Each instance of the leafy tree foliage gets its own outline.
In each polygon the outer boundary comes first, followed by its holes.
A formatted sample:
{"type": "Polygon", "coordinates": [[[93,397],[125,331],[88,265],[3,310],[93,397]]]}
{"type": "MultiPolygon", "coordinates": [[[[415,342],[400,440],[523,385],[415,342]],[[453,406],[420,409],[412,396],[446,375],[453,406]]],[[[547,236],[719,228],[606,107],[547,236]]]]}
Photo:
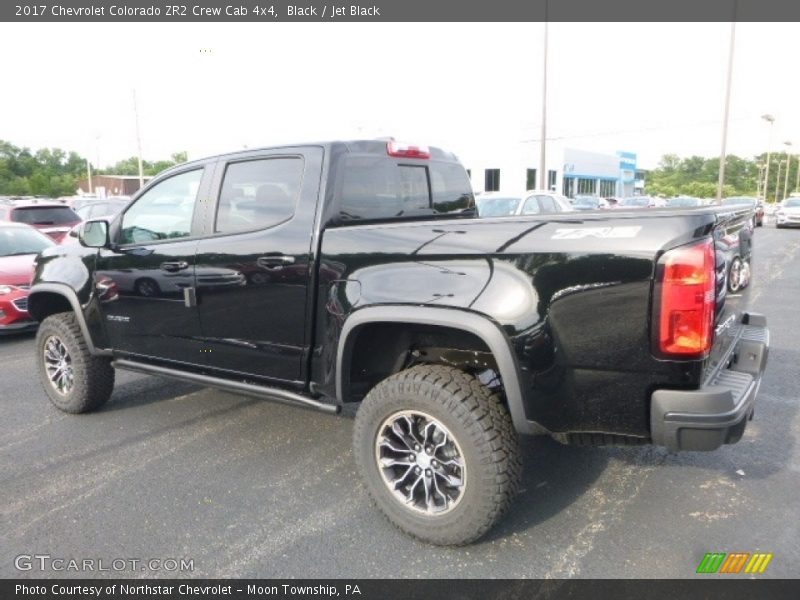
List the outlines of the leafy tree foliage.
{"type": "MultiPolygon", "coordinates": [[[[79,181],[86,178],[86,159],[75,152],[69,152],[56,148],[45,148],[32,152],[29,148],[19,147],[0,139],[0,195],[29,195],[51,197],[71,195],[76,192],[79,181]]],[[[144,175],[154,175],[167,168],[187,160],[187,152],[178,152],[171,155],[170,160],[152,161],[143,161],[144,175]]],[[[120,162],[108,169],[98,170],[93,169],[94,174],[138,175],[138,161],[135,156],[120,162]]]]}
{"type": "MultiPolygon", "coordinates": [[[[668,154],[663,156],[657,168],[649,172],[646,177],[646,185],[648,193],[670,196],[679,195],[687,195],[706,198],[715,197],[720,163],[719,158],[707,158],[696,156],[681,158],[673,154],[668,154]]],[[[751,159],[730,155],[726,159],[724,196],[745,195],[756,196],[758,189],[759,166],[764,167],[768,155],[764,153],[751,159]]],[[[774,201],[779,162],[783,161],[780,179],[779,199],[783,198],[787,156],[783,153],[773,153],[770,158],[769,200],[774,201]]],[[[787,195],[795,189],[799,157],[793,156],[791,160],[787,195]]]]}

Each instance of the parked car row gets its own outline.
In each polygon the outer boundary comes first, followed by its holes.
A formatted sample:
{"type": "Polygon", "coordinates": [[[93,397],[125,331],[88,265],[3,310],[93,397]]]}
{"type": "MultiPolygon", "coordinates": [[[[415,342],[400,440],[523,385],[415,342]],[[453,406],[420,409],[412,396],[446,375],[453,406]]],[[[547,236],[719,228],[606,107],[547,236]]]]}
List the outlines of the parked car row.
{"type": "Polygon", "coordinates": [[[53,240],[36,229],[24,223],[0,221],[0,334],[32,330],[38,325],[29,315],[27,309],[28,294],[36,257],[45,248],[55,245],[53,240]]]}

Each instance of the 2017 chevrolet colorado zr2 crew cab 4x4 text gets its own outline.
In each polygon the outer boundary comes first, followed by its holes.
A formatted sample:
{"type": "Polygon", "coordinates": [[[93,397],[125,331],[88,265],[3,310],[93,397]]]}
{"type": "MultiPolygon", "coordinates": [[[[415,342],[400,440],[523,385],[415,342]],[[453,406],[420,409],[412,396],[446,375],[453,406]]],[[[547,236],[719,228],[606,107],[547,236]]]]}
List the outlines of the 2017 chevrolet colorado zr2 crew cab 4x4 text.
{"type": "Polygon", "coordinates": [[[353,453],[370,495],[391,521],[414,536],[438,544],[465,544],[482,536],[512,502],[521,472],[518,435],[546,434],[566,444],[657,444],[676,450],[710,450],[738,440],[752,414],[769,347],[765,317],[743,311],[748,289],[739,269],[735,294],[728,285],[732,265],[749,259],[748,211],[744,207],[597,211],[478,219],[467,174],[453,155],[438,149],[380,141],[353,141],[250,150],[182,164],[156,177],[113,221],[91,220],[80,227],[79,243],[47,249],[39,257],[28,303],[30,314],[40,322],[36,354],[44,388],[56,407],[75,414],[99,408],[113,392],[115,367],[171,377],[332,413],[349,403],[359,403],[353,434],[353,453]]]}

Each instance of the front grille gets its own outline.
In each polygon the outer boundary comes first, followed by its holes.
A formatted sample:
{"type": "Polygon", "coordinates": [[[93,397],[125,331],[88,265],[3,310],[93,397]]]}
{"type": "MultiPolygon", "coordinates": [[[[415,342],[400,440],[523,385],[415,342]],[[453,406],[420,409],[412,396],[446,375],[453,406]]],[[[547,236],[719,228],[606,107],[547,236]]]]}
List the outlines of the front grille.
{"type": "Polygon", "coordinates": [[[17,310],[27,312],[28,306],[28,297],[20,298],[12,301],[17,310]]]}

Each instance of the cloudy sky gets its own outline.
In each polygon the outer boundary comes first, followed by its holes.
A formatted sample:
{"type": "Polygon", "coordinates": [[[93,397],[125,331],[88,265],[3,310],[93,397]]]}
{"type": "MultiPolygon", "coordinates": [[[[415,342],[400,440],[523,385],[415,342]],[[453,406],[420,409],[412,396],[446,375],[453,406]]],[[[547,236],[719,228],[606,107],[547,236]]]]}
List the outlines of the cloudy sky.
{"type": "MultiPolygon", "coordinates": [[[[32,148],[55,147],[78,151],[104,166],[136,153],[132,90],[136,88],[144,158],[167,158],[173,151],[186,150],[191,158],[238,149],[279,143],[391,135],[403,140],[442,146],[463,156],[486,155],[485,148],[536,148],[541,116],[542,24],[311,23],[119,24],[2,23],[0,29],[4,87],[0,97],[0,138],[32,148]]],[[[638,152],[640,166],[654,167],[663,153],[712,156],[719,153],[730,24],[556,23],[550,25],[548,116],[548,135],[571,147],[610,153],[622,149],[638,152]]],[[[749,156],[766,149],[769,128],[759,115],[774,114],[773,149],[789,139],[800,149],[800,56],[797,52],[800,24],[739,23],[737,30],[728,152],[749,156]]]]}

